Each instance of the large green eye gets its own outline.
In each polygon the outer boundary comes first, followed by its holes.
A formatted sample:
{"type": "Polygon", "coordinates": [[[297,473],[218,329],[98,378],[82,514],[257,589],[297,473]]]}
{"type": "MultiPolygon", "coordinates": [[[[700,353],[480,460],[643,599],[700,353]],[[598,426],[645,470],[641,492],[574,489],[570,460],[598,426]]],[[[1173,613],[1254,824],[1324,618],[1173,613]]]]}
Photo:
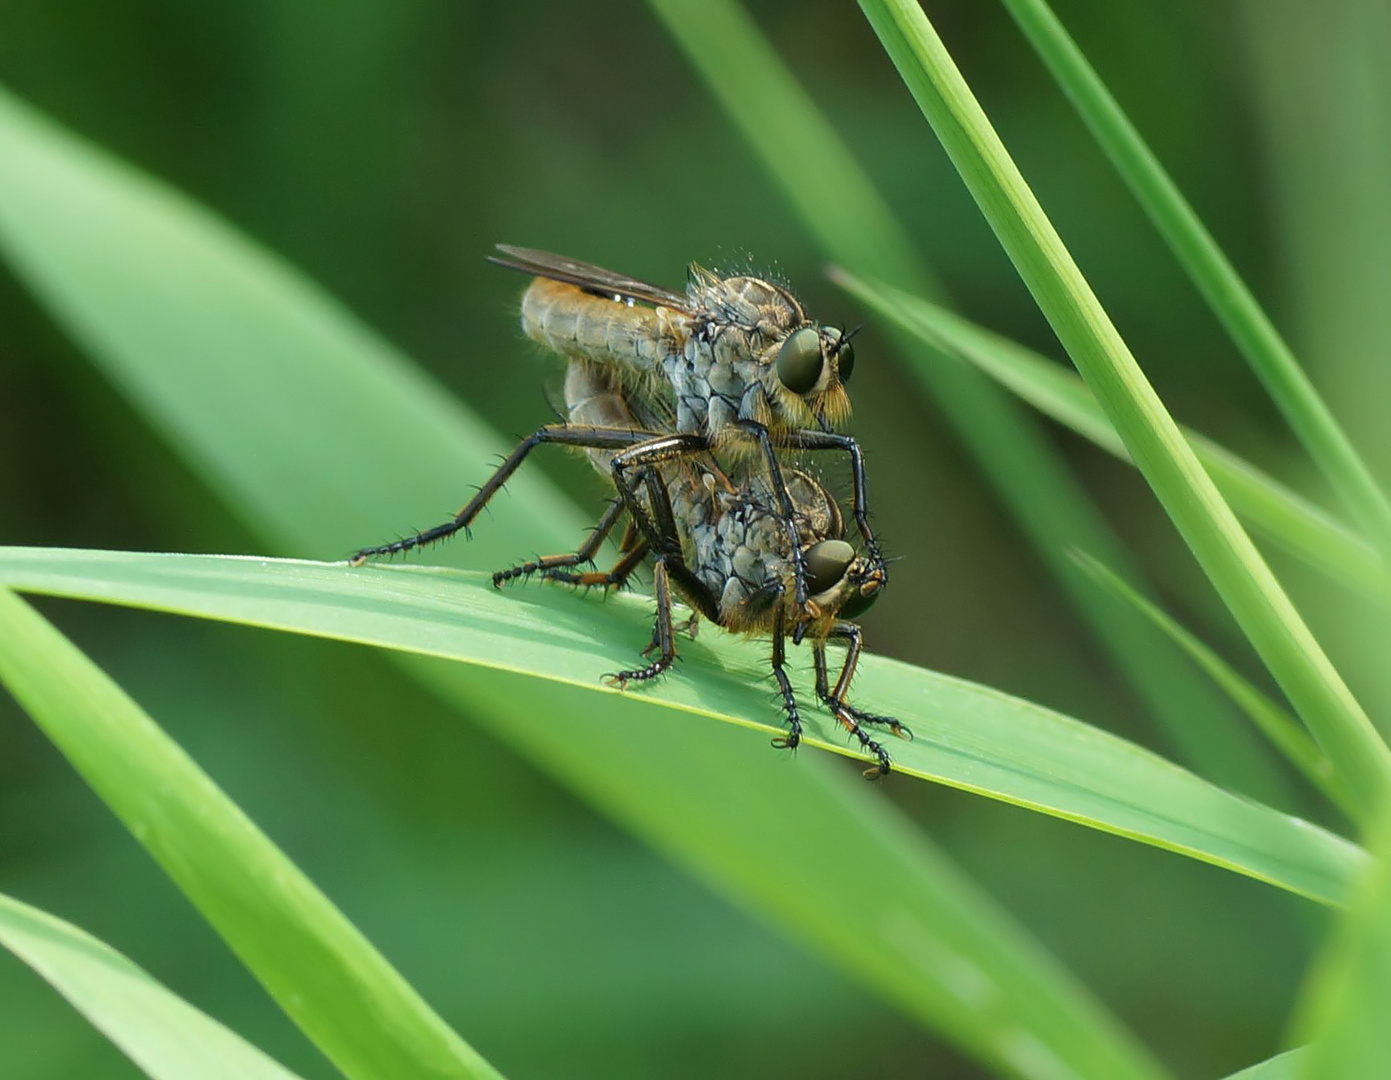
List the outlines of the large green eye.
{"type": "Polygon", "coordinates": [[[843,385],[848,382],[854,369],[855,359],[853,346],[847,342],[838,347],[838,372],[840,381],[843,385]]]}
{"type": "Polygon", "coordinates": [[[815,596],[833,587],[841,581],[855,557],[854,548],[844,540],[825,540],[814,545],[804,553],[805,579],[808,595],[815,596]]]}
{"type": "Polygon", "coordinates": [[[870,593],[856,592],[851,597],[841,608],[837,614],[839,618],[847,620],[856,620],[868,610],[878,598],[883,589],[877,588],[870,593]]]}
{"type": "Polygon", "coordinates": [[[788,337],[780,349],[776,363],[776,370],[779,379],[787,389],[799,395],[807,393],[815,386],[820,377],[823,363],[820,337],[815,329],[805,327],[796,331],[788,337]]]}

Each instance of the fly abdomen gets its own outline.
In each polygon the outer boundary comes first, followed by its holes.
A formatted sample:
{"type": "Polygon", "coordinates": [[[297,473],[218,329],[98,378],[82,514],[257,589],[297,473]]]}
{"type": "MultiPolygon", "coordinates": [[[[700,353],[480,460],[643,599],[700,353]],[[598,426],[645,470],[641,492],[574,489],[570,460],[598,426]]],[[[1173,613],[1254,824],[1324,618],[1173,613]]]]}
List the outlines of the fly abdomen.
{"type": "Polygon", "coordinates": [[[537,277],[524,294],[521,307],[523,330],[531,339],[564,356],[581,356],[600,363],[616,364],[648,375],[672,349],[679,349],[686,317],[668,310],[638,306],[592,293],[575,285],[537,277]]]}
{"type": "MultiPolygon", "coordinates": [[[[574,357],[567,366],[563,392],[569,421],[572,425],[629,430],[640,430],[642,426],[634,416],[623,388],[612,369],[574,357]]],[[[606,477],[610,476],[615,450],[589,449],[586,454],[594,468],[606,477]]]]}

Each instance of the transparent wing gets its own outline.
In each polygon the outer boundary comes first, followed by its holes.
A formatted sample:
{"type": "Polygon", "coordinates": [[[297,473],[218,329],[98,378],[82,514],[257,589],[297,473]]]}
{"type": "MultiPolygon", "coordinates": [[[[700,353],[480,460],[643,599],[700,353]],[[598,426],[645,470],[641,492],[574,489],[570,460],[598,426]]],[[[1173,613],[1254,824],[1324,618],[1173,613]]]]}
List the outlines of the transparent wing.
{"type": "Polygon", "coordinates": [[[540,250],[497,244],[497,250],[503,254],[489,256],[489,262],[529,274],[568,283],[606,297],[619,297],[666,307],[683,312],[691,312],[691,301],[687,296],[587,263],[540,250]]]}

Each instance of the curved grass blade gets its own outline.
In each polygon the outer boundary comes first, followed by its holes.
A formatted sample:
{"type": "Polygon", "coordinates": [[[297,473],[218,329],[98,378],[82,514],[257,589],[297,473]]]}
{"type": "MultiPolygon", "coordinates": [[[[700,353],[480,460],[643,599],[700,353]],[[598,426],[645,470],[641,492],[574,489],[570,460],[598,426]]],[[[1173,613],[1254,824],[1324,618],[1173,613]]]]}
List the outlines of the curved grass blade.
{"type": "Polygon", "coordinates": [[[1302,1068],[1308,1057],[1308,1048],[1298,1048],[1283,1053],[1251,1066],[1229,1076],[1225,1080],[1295,1080],[1302,1075],[1302,1068]]]}
{"type": "MultiPolygon", "coordinates": [[[[26,591],[139,606],[406,650],[567,683],[591,694],[616,695],[599,684],[599,676],[646,637],[651,623],[647,600],[622,595],[597,604],[550,587],[509,596],[493,588],[487,575],[418,567],[371,568],[235,557],[165,555],[0,548],[0,585],[26,591]]],[[[1225,791],[1131,743],[1028,702],[974,684],[869,655],[862,662],[857,694],[869,709],[896,716],[913,729],[915,739],[890,747],[899,772],[942,782],[1207,861],[1325,902],[1340,902],[1347,879],[1363,861],[1357,847],[1323,830],[1225,791]]],[[[693,712],[770,733],[781,732],[781,718],[757,678],[766,661],[760,644],[716,633],[682,646],[685,663],[660,686],[623,695],[652,711],[655,730],[663,708],[693,712]]],[[[832,719],[808,710],[806,744],[850,754],[832,719]]],[[[550,721],[554,738],[565,738],[560,716],[550,721]]]]}
{"type": "Polygon", "coordinates": [[[1391,503],[1288,346],[1172,180],[1044,0],[1002,0],[1068,96],[1106,154],[1240,350],[1299,439],[1348,507],[1384,553],[1391,553],[1391,503]]]}
{"type": "MultiPolygon", "coordinates": [[[[831,277],[882,316],[928,342],[976,366],[1030,404],[1122,460],[1134,462],[1090,390],[1076,372],[933,303],[877,280],[863,279],[835,267],[831,277]]],[[[1306,499],[1221,446],[1187,428],[1182,429],[1196,455],[1234,510],[1263,536],[1320,571],[1359,590],[1391,602],[1391,582],[1371,547],[1306,499]]]]}
{"type": "Polygon", "coordinates": [[[1377,858],[1364,870],[1351,906],[1334,930],[1302,992],[1295,1027],[1296,1039],[1310,1044],[1299,1074],[1305,1080],[1321,1080],[1328,1077],[1375,1077],[1385,1072],[1387,1061],[1391,1059],[1391,1030],[1385,1020],[1391,1013],[1391,803],[1383,806],[1371,836],[1377,858]]]}
{"type": "Polygon", "coordinates": [[[11,592],[0,590],[0,679],[103,800],[218,931],[289,1016],[344,1074],[357,1080],[395,1080],[403,1076],[493,1078],[501,1076],[439,1018],[352,925],[122,690],[41,616],[11,592]]]}
{"type": "Polygon", "coordinates": [[[1391,753],[1211,481],[1126,346],[1017,169],[920,7],[909,0],[861,0],[862,7],[904,80],[1048,320],[1169,515],[1249,640],[1353,793],[1362,816],[1391,792],[1391,753]]]}
{"type": "Polygon", "coordinates": [[[1231,698],[1273,745],[1335,804],[1351,815],[1353,809],[1348,793],[1340,784],[1327,759],[1307,733],[1292,716],[1242,676],[1215,652],[1156,605],[1147,599],[1102,563],[1086,553],[1073,553],[1079,565],[1100,586],[1134,606],[1179,645],[1231,698]]]}
{"type": "MultiPolygon", "coordinates": [[[[337,556],[458,496],[468,467],[481,468],[502,446],[479,421],[312,285],[189,201],[74,139],[8,98],[0,97],[0,238],[22,276],[134,404],[265,542],[277,549],[337,556]]],[[[762,746],[730,745],[717,736],[729,726],[707,725],[697,749],[684,725],[648,723],[637,731],[602,722],[625,704],[583,693],[574,718],[586,722],[600,760],[625,760],[626,768],[597,775],[595,762],[562,753],[535,732],[540,720],[486,670],[452,665],[447,678],[416,663],[410,666],[465,715],[473,715],[628,829],[700,871],[712,884],[973,1055],[1014,1076],[1047,1077],[1062,1069],[1099,1080],[1160,1076],[1148,1055],[1074,980],[903,822],[892,806],[842,777],[815,772],[814,754],[792,767],[762,746]],[[815,840],[818,828],[837,837],[836,848],[874,853],[873,863],[829,861],[815,840]],[[943,962],[903,962],[906,924],[917,956],[943,962]],[[939,919],[951,937],[930,948],[939,919]],[[988,993],[961,995],[962,980],[988,993]],[[666,818],[676,800],[690,812],[666,818]]],[[[511,485],[510,513],[503,507],[469,546],[469,557],[494,568],[541,545],[563,551],[579,536],[583,517],[535,473],[523,471],[511,485]]]]}
{"type": "Polygon", "coordinates": [[[295,1075],[217,1021],[188,1004],[123,955],[77,927],[8,896],[0,895],[0,946],[4,946],[48,982],[152,1080],[187,1080],[190,1076],[210,1080],[296,1080],[295,1075]]]}
{"type": "MultiPolygon", "coordinates": [[[[1259,741],[1251,738],[1221,699],[1148,624],[1123,606],[1103,602],[1078,575],[1065,552],[1074,547],[1096,552],[1137,580],[1140,576],[1125,547],[1037,424],[979,374],[901,333],[895,339],[914,379],[943,407],[941,411],[1097,641],[1138,692],[1168,740],[1188,763],[1223,783],[1269,802],[1284,797],[1284,780],[1259,741]]],[[[928,296],[942,290],[864,169],[742,7],[731,0],[650,0],[650,5],[799,216],[827,258],[865,273],[896,281],[928,296]],[[815,169],[787,147],[815,147],[815,169]]]]}

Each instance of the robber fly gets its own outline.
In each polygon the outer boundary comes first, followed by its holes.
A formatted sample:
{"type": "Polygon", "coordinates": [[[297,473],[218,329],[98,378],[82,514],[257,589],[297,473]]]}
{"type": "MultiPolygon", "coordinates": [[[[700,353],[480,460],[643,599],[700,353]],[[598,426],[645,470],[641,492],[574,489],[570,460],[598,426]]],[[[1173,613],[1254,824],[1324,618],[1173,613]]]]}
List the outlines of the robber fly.
{"type": "MultiPolygon", "coordinates": [[[[407,551],[465,530],[535,445],[555,443],[589,449],[595,461],[605,460],[627,509],[635,510],[636,475],[647,466],[717,450],[737,453],[741,445],[754,447],[762,462],[792,559],[794,603],[807,603],[805,569],[793,522],[794,510],[775,450],[839,450],[850,454],[854,516],[870,561],[883,576],[887,571],[869,524],[862,454],[855,440],[830,430],[850,412],[845,386],[855,366],[850,333],[813,322],[787,288],[752,276],[723,277],[693,265],[683,295],[587,264],[536,250],[500,245],[497,264],[535,275],[522,300],[522,326],[530,337],[566,357],[583,382],[595,382],[598,368],[645,426],[622,428],[575,417],[575,403],[567,400],[572,422],[540,429],[523,441],[453,520],[389,544],[360,550],[351,561],[358,566],[369,557],[407,551]]],[[[806,625],[800,620],[793,640],[800,640],[806,625]]]]}
{"type": "Polygon", "coordinates": [[[771,635],[773,646],[771,665],[782,699],[788,732],[772,741],[779,748],[795,749],[802,738],[802,724],[794,692],[785,669],[786,639],[800,627],[812,642],[818,697],[877,763],[864,773],[871,780],[887,774],[892,764],[886,750],[865,731],[864,724],[882,725],[900,737],[911,738],[910,731],[895,719],[862,711],[845,700],[862,648],[862,629],[853,621],[876,600],[885,583],[883,572],[844,540],[844,520],[838,503],[820,483],[802,470],[785,470],[786,490],[790,496],[809,598],[806,607],[792,605],[793,561],[780,513],[765,481],[751,477],[737,488],[711,458],[643,469],[636,527],[624,538],[618,562],[611,571],[576,572],[578,564],[589,561],[615,523],[623,503],[616,500],[581,548],[573,554],[547,557],[495,574],[496,585],[540,571],[547,579],[575,585],[620,586],[639,564],[651,558],[657,611],[651,641],[644,653],[658,653],[646,666],[607,677],[617,687],[654,678],[669,669],[676,657],[672,604],[672,589],[699,615],[730,631],[771,635]],[[833,686],[829,678],[825,643],[834,637],[848,642],[847,654],[833,686]]]}

